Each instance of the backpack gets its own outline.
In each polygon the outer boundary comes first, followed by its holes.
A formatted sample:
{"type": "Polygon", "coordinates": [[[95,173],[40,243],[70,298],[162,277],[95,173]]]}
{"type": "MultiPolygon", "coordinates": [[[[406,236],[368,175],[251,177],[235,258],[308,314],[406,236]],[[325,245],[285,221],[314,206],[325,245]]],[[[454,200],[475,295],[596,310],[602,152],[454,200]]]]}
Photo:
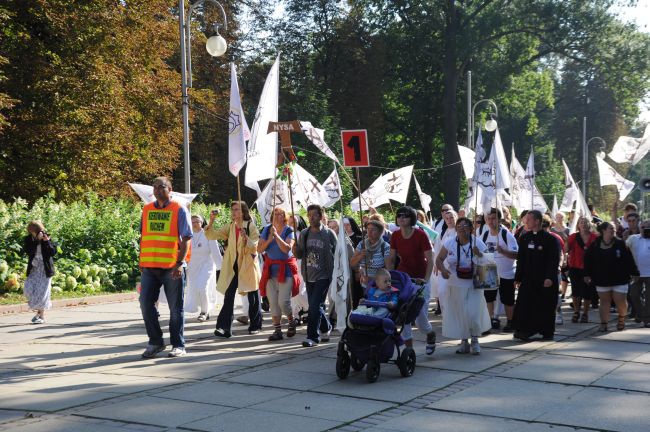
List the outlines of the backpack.
{"type": "MultiPolygon", "coordinates": [[[[502,238],[504,243],[507,245],[507,230],[504,228],[502,228],[500,229],[502,238]]],[[[490,233],[489,228],[487,231],[483,233],[482,237],[482,241],[485,243],[490,233]]]]}

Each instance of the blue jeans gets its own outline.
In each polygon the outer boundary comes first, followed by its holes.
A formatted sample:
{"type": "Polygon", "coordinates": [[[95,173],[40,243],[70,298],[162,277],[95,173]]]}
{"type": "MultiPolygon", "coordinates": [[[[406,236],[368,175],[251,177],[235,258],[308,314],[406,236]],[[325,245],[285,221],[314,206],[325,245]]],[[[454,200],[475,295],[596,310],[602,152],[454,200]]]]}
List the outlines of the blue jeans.
{"type": "Polygon", "coordinates": [[[313,282],[306,282],[306,288],[309,306],[308,315],[307,334],[307,338],[316,342],[320,341],[319,333],[327,333],[332,327],[325,312],[325,302],[331,279],[324,279],[313,282]]]}
{"type": "Polygon", "coordinates": [[[155,305],[159,298],[161,286],[164,288],[170,311],[169,329],[170,333],[170,341],[173,347],[185,347],[184,335],[184,292],[186,281],[185,271],[181,271],[181,277],[172,279],[172,269],[152,268],[143,268],[141,278],[140,306],[150,345],[164,345],[163,334],[158,317],[158,312],[155,305]]]}

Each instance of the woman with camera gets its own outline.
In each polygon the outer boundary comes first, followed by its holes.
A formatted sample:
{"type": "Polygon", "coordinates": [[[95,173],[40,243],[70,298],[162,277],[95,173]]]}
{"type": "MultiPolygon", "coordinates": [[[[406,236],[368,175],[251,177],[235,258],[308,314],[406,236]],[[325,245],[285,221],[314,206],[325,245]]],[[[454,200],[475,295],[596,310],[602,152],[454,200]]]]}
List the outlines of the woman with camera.
{"type": "Polygon", "coordinates": [[[445,241],[436,259],[436,267],[442,276],[447,282],[447,296],[442,324],[442,336],[462,340],[456,353],[461,354],[471,353],[476,355],[480,354],[479,336],[491,328],[491,324],[483,291],[475,289],[473,283],[474,266],[478,264],[478,260],[488,248],[481,239],[472,235],[472,223],[468,218],[462,217],[456,221],[456,236],[445,241]],[[471,338],[471,344],[467,341],[471,338]]]}
{"type": "Polygon", "coordinates": [[[25,280],[24,293],[28,300],[28,304],[31,309],[36,311],[36,315],[30,320],[35,324],[41,324],[45,323],[45,316],[44,311],[51,308],[51,280],[54,274],[54,265],[53,258],[56,253],[56,248],[49,236],[45,231],[44,225],[39,221],[35,220],[30,222],[27,227],[28,234],[24,241],[24,250],[28,256],[27,279],[25,280]]]}
{"type": "Polygon", "coordinates": [[[627,313],[627,305],[626,298],[628,290],[628,284],[632,276],[638,276],[639,272],[631,254],[624,241],[616,238],[614,226],[608,222],[603,222],[596,227],[600,235],[585,252],[584,261],[584,277],[586,284],[595,284],[600,300],[599,312],[601,323],[598,331],[607,332],[610,312],[610,306],[613,299],[618,313],[617,330],[622,331],[625,327],[625,320],[627,313]]]}
{"type": "Polygon", "coordinates": [[[228,244],[223,259],[222,266],[217,284],[217,291],[224,295],[224,304],[218,316],[214,334],[219,337],[226,338],[231,338],[231,328],[234,315],[234,300],[237,293],[247,296],[249,304],[248,310],[249,320],[248,334],[256,334],[260,332],[262,325],[262,320],[260,300],[258,288],[261,275],[257,254],[257,247],[259,239],[259,232],[250,215],[248,206],[242,201],[232,201],[231,206],[231,214],[232,222],[219,228],[214,228],[213,223],[219,212],[215,210],[211,211],[208,227],[204,230],[207,240],[227,240],[228,244]]]}

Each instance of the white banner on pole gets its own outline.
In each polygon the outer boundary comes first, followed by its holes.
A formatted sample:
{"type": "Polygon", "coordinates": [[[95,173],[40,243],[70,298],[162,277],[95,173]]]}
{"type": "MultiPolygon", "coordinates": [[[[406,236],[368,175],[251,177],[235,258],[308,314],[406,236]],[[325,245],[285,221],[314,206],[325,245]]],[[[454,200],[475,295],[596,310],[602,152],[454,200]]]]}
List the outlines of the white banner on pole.
{"type": "Polygon", "coordinates": [[[623,136],[619,137],[609,155],[612,160],[618,163],[630,163],[634,165],[638,163],[650,150],[650,124],[647,124],[642,138],[638,138],[623,136]]]}
{"type": "Polygon", "coordinates": [[[329,198],[324,207],[329,208],[341,199],[342,195],[342,190],[340,181],[338,173],[336,167],[325,181],[323,184],[323,186],[329,198]]]}
{"type": "Polygon", "coordinates": [[[248,148],[248,160],[246,168],[245,181],[246,186],[256,190],[260,195],[258,181],[274,177],[277,163],[278,141],[277,132],[267,133],[269,122],[278,122],[279,72],[279,54],[267,76],[260,99],[251,132],[251,137],[248,148]]]}
{"type": "Polygon", "coordinates": [[[338,222],[341,229],[339,229],[337,244],[335,251],[333,272],[331,284],[329,289],[330,297],[333,301],[335,306],[335,310],[339,312],[336,327],[339,332],[344,332],[347,322],[347,309],[348,285],[350,278],[350,268],[345,231],[343,228],[343,214],[338,222]]]}
{"type": "MultiPolygon", "coordinates": [[[[369,188],[362,194],[362,210],[369,210],[369,207],[376,207],[380,205],[385,204],[392,200],[402,203],[406,202],[409,187],[413,169],[413,164],[381,176],[373,182],[369,188]]],[[[359,199],[357,195],[351,202],[350,205],[353,211],[359,211],[359,199]]]]}
{"type": "Polygon", "coordinates": [[[290,213],[291,209],[288,184],[283,180],[274,178],[269,181],[255,202],[256,206],[264,224],[270,224],[274,204],[290,213]]]}
{"type": "Polygon", "coordinates": [[[329,196],[324,187],[317,181],[315,177],[308,172],[302,167],[296,163],[294,167],[292,178],[292,187],[294,191],[294,200],[300,203],[303,208],[307,209],[308,206],[312,204],[317,204],[323,206],[329,202],[329,196]]]}
{"type": "Polygon", "coordinates": [[[426,214],[427,213],[430,212],[430,204],[432,200],[431,196],[423,192],[414,174],[413,173],[413,178],[415,183],[416,189],[422,208],[426,214]]]}
{"type": "Polygon", "coordinates": [[[612,167],[604,161],[604,159],[597,156],[596,158],[598,166],[600,181],[601,186],[612,185],[616,186],[619,194],[619,200],[623,201],[628,194],[634,189],[635,183],[626,179],[622,176],[612,167]]]}
{"type": "Polygon", "coordinates": [[[469,148],[465,146],[458,145],[459,154],[464,173],[467,180],[471,180],[474,176],[475,160],[475,152],[469,148]]]}
{"type": "Polygon", "coordinates": [[[309,140],[320,150],[327,156],[336,162],[339,162],[336,156],[326,143],[324,139],[324,129],[315,128],[310,122],[306,121],[300,121],[301,128],[309,140]]]}
{"type": "MultiPolygon", "coordinates": [[[[145,204],[151,203],[156,200],[156,199],[153,193],[153,186],[149,185],[140,184],[132,183],[128,183],[131,188],[132,188],[145,204]]],[[[176,201],[187,207],[196,197],[199,194],[188,194],[182,193],[175,191],[171,191],[171,199],[176,201]]]]}
{"type": "Polygon", "coordinates": [[[241,169],[246,163],[247,155],[246,141],[250,140],[250,132],[242,108],[235,65],[231,62],[231,82],[230,103],[229,126],[229,149],[228,153],[229,159],[229,170],[234,176],[238,175],[241,169]]]}

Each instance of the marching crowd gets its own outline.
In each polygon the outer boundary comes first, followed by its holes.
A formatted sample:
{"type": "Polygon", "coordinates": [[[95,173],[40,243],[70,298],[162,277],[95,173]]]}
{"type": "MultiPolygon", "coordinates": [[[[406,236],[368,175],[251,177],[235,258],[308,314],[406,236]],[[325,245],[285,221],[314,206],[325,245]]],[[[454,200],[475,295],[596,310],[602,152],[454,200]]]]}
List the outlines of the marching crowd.
{"type": "MultiPolygon", "coordinates": [[[[322,207],[313,204],[307,208],[308,221],[279,208],[273,209],[271,223],[259,230],[242,200],[230,203],[231,223],[215,227],[216,211],[211,212],[208,223],[199,215],[190,215],[186,208],[170,198],[172,186],[168,178],[160,177],[153,182],[155,201],[143,207],[140,252],[141,284],[140,305],[149,341],[141,357],[150,359],[166,349],[159,320],[158,301],[163,290],[170,310],[169,326],[172,358],[185,355],[184,324],[186,314],[194,314],[200,322],[208,320],[220,294],[224,297],[213,334],[218,338],[231,338],[235,298],[239,295],[248,315],[236,320],[247,323],[249,335],[262,331],[264,309],[270,312],[273,329],[269,342],[295,337],[306,314],[306,336],[301,345],[308,348],[329,340],[335,320],[345,320],[350,310],[382,314],[387,313],[364,306],[364,298],[394,300],[386,270],[399,270],[423,287],[424,305],[412,324],[405,325],[401,336],[406,346],[413,346],[412,325],[425,336],[425,353],[433,355],[437,338],[428,317],[430,300],[435,299],[435,314],[442,314],[442,336],[460,340],[456,353],[480,354],[479,337],[493,330],[512,332],[515,339],[528,342],[535,335],[551,341],[557,325],[563,325],[561,310],[570,283],[574,323],[589,323],[589,308],[599,307],[600,331],[607,332],[611,310],[617,313],[616,330],[624,330],[628,317],[650,328],[650,220],[641,220],[633,203],[625,206],[623,218],[610,222],[580,217],[575,233],[570,233],[562,213],[551,216],[535,210],[523,212],[516,224],[507,208],[493,208],[471,220],[445,203],[438,219],[429,224],[425,213],[405,205],[396,211],[394,222],[373,211],[363,217],[363,231],[352,217],[329,221],[322,207]],[[345,238],[351,274],[347,310],[336,310],[328,300],[338,239],[345,238]],[[499,279],[495,289],[477,289],[477,273],[485,259],[491,259],[499,279]],[[506,314],[503,324],[498,316],[506,314]]],[[[30,222],[24,245],[30,261],[24,290],[36,314],[31,322],[44,323],[44,311],[50,308],[50,289],[55,249],[41,222],[30,222]]]]}

